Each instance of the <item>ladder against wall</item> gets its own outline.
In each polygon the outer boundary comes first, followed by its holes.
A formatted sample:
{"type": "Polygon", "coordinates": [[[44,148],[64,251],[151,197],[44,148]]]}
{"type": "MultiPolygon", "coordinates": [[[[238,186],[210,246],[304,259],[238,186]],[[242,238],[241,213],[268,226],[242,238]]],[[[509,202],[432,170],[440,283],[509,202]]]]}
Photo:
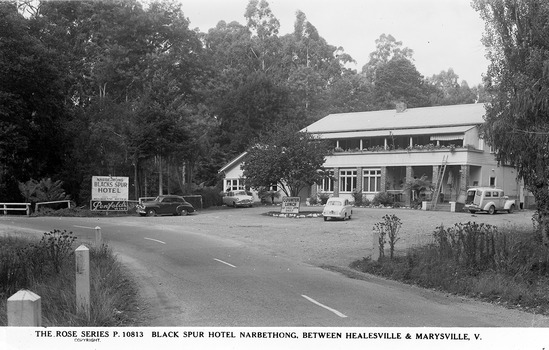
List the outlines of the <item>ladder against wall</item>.
{"type": "Polygon", "coordinates": [[[431,202],[431,210],[435,210],[439,200],[439,196],[441,192],[444,177],[448,161],[448,155],[444,155],[443,158],[441,165],[438,169],[436,182],[435,184],[433,196],[431,202]]]}

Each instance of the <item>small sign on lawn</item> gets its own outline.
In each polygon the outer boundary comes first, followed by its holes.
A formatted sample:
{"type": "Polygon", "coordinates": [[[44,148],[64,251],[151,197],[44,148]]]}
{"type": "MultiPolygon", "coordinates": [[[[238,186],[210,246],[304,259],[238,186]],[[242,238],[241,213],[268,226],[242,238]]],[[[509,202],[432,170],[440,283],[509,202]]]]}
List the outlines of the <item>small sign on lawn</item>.
{"type": "Polygon", "coordinates": [[[297,214],[299,213],[300,201],[300,197],[283,197],[282,200],[281,213],[284,214],[297,214]]]}

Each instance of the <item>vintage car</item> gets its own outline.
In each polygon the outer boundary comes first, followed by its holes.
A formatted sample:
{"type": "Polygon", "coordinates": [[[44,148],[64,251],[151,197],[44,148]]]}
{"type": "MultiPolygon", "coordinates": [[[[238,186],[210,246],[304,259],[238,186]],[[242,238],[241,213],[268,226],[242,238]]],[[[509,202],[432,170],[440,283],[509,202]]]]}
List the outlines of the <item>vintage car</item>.
{"type": "Polygon", "coordinates": [[[244,190],[238,190],[236,191],[230,191],[225,193],[222,199],[224,204],[228,206],[239,207],[253,207],[253,197],[244,190]]]}
{"type": "Polygon", "coordinates": [[[195,211],[195,208],[182,197],[174,195],[159,195],[156,199],[152,201],[142,202],[136,206],[136,211],[142,216],[170,215],[186,215],[195,211]]]}
{"type": "Polygon", "coordinates": [[[467,190],[467,196],[465,202],[464,209],[472,213],[475,213],[481,211],[487,212],[490,214],[494,214],[498,211],[506,211],[511,214],[515,209],[516,205],[514,200],[509,200],[508,196],[505,196],[503,190],[489,187],[478,187],[476,188],[471,188],[467,190]]]}
{"type": "Polygon", "coordinates": [[[351,219],[352,211],[352,206],[348,199],[337,197],[330,197],[327,201],[322,213],[325,222],[330,218],[346,220],[347,219],[351,219]]]}

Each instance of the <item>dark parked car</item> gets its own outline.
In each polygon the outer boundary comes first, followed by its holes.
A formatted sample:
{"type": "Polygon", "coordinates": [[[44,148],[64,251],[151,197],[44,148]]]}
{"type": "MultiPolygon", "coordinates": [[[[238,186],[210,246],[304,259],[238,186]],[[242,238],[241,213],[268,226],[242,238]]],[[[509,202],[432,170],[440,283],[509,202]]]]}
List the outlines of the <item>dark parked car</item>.
{"type": "Polygon", "coordinates": [[[136,206],[137,213],[138,213],[142,216],[151,216],[167,214],[172,215],[186,215],[195,211],[195,208],[182,197],[173,195],[160,195],[155,200],[141,203],[136,206]]]}

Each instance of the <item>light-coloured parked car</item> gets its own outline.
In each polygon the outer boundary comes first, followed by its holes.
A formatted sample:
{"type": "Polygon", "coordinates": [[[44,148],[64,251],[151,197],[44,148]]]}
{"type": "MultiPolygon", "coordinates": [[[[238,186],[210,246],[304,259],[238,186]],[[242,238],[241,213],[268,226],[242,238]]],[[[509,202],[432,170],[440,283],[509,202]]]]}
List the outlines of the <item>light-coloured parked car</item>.
{"type": "Polygon", "coordinates": [[[343,198],[339,197],[330,197],[327,201],[322,213],[325,222],[330,218],[346,220],[347,219],[351,219],[352,211],[352,206],[348,199],[343,198]]]}
{"type": "Polygon", "coordinates": [[[498,211],[506,211],[511,214],[516,208],[515,200],[509,200],[508,196],[505,196],[503,190],[489,187],[468,188],[464,209],[472,213],[483,211],[487,212],[490,214],[494,214],[498,211]]]}
{"type": "Polygon", "coordinates": [[[253,197],[247,194],[247,192],[243,190],[238,190],[236,191],[230,191],[225,193],[222,199],[224,204],[228,206],[239,207],[253,207],[253,197]]]}

